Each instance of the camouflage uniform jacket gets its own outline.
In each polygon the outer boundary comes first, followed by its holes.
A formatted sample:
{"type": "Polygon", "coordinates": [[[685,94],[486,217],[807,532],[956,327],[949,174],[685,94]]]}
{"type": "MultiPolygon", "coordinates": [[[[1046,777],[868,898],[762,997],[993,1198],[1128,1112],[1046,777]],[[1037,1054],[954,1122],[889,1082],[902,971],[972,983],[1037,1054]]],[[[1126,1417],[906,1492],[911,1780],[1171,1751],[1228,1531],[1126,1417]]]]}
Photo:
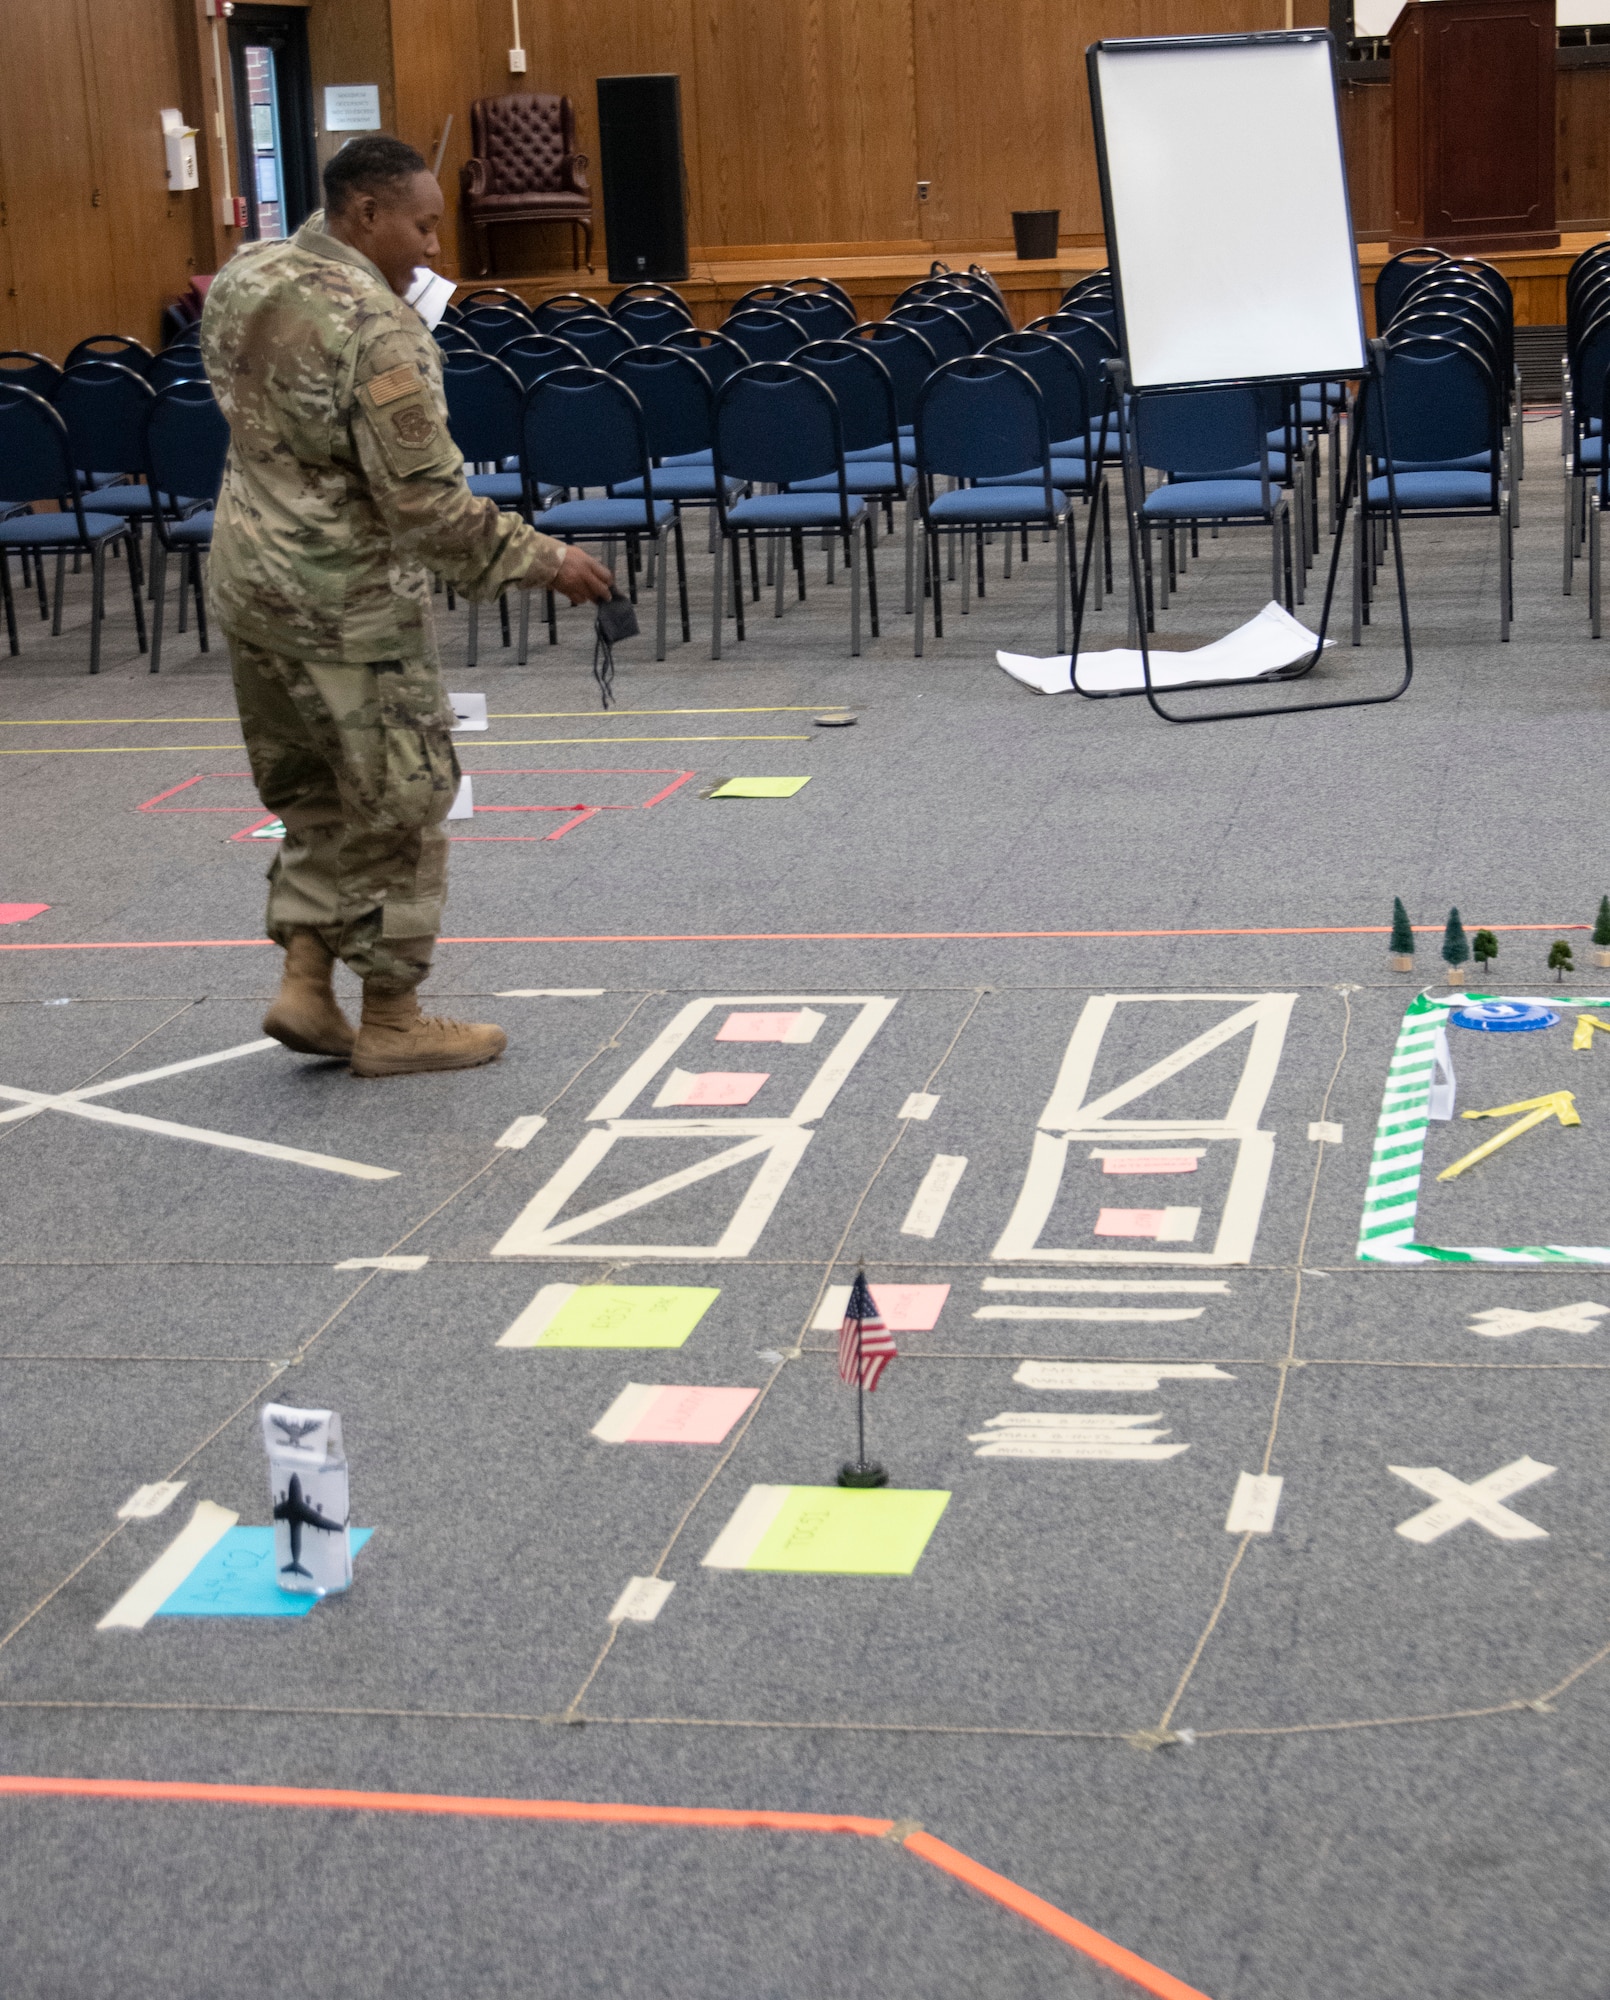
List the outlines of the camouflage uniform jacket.
{"type": "Polygon", "coordinates": [[[468,489],[461,456],[448,433],[439,351],[422,321],[360,252],[326,234],[318,212],[291,239],[237,252],[211,286],[202,327],[203,361],[232,435],[214,527],[208,585],[223,626],[237,637],[281,655],[334,664],[433,659],[429,571],[437,571],[465,596],[491,597],[528,574],[545,583],[558,569],[564,547],[468,489]]]}

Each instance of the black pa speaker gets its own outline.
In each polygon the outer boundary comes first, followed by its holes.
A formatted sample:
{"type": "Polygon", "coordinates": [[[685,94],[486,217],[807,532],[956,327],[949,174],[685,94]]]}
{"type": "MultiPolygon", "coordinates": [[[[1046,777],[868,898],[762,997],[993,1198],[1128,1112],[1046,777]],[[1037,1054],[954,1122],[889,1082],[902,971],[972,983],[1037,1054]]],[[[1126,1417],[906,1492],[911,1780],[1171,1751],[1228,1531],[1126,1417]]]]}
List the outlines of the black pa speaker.
{"type": "Polygon", "coordinates": [[[596,83],[601,176],[610,281],[622,285],[644,280],[679,281],[689,276],[679,77],[672,73],[597,78],[596,83]]]}

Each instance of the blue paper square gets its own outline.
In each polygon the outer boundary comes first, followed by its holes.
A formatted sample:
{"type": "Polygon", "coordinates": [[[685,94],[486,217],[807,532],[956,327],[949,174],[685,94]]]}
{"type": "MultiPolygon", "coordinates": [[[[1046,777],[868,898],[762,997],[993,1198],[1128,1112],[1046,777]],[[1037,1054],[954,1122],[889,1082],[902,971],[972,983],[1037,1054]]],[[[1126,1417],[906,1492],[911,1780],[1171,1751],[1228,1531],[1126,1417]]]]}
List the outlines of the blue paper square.
{"type": "MultiPolygon", "coordinates": [[[[162,1605],[155,1616],[274,1617],[306,1616],[320,1599],[280,1589],[274,1564],[274,1529],[269,1526],[236,1526],[228,1531],[162,1605]]],[[[353,1529],[350,1536],[354,1559],[374,1531],[367,1529],[353,1529]]]]}

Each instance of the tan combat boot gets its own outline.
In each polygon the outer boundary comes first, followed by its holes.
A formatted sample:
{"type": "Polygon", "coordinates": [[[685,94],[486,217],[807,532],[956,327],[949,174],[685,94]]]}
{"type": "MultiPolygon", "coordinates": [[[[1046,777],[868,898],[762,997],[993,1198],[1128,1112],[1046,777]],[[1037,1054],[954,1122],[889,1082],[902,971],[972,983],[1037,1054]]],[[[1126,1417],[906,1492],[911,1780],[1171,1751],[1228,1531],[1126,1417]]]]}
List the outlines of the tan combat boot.
{"type": "Polygon", "coordinates": [[[354,1031],[335,998],[332,985],[334,955],[312,930],[293,930],[286,948],[280,990],[262,1022],[263,1031],[296,1053],[337,1057],[350,1057],[355,1041],[354,1031]]]}
{"type": "Polygon", "coordinates": [[[414,990],[398,995],[380,995],[365,987],[361,1024],[351,1057],[353,1075],[375,1077],[467,1068],[486,1064],[499,1056],[508,1044],[504,1031],[493,1025],[468,1023],[421,1014],[414,990]]]}

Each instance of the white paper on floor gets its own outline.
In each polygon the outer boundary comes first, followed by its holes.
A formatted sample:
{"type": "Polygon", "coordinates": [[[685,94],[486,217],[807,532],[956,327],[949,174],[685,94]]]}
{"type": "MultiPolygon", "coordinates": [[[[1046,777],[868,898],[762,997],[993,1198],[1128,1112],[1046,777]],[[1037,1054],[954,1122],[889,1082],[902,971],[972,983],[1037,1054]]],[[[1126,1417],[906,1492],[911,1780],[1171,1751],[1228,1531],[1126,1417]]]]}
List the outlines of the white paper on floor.
{"type": "MultiPolygon", "coordinates": [[[[1191,684],[1242,681],[1294,664],[1313,650],[1316,636],[1272,599],[1257,616],[1210,645],[1187,651],[1149,651],[1152,684],[1159,689],[1191,684]]],[[[1086,692],[1101,693],[1143,689],[1145,683],[1139,650],[1116,649],[1079,656],[1080,687],[1086,692]]],[[[1008,674],[1037,693],[1050,694],[1072,691],[1070,655],[1042,658],[997,651],[997,662],[1008,674]]]]}

